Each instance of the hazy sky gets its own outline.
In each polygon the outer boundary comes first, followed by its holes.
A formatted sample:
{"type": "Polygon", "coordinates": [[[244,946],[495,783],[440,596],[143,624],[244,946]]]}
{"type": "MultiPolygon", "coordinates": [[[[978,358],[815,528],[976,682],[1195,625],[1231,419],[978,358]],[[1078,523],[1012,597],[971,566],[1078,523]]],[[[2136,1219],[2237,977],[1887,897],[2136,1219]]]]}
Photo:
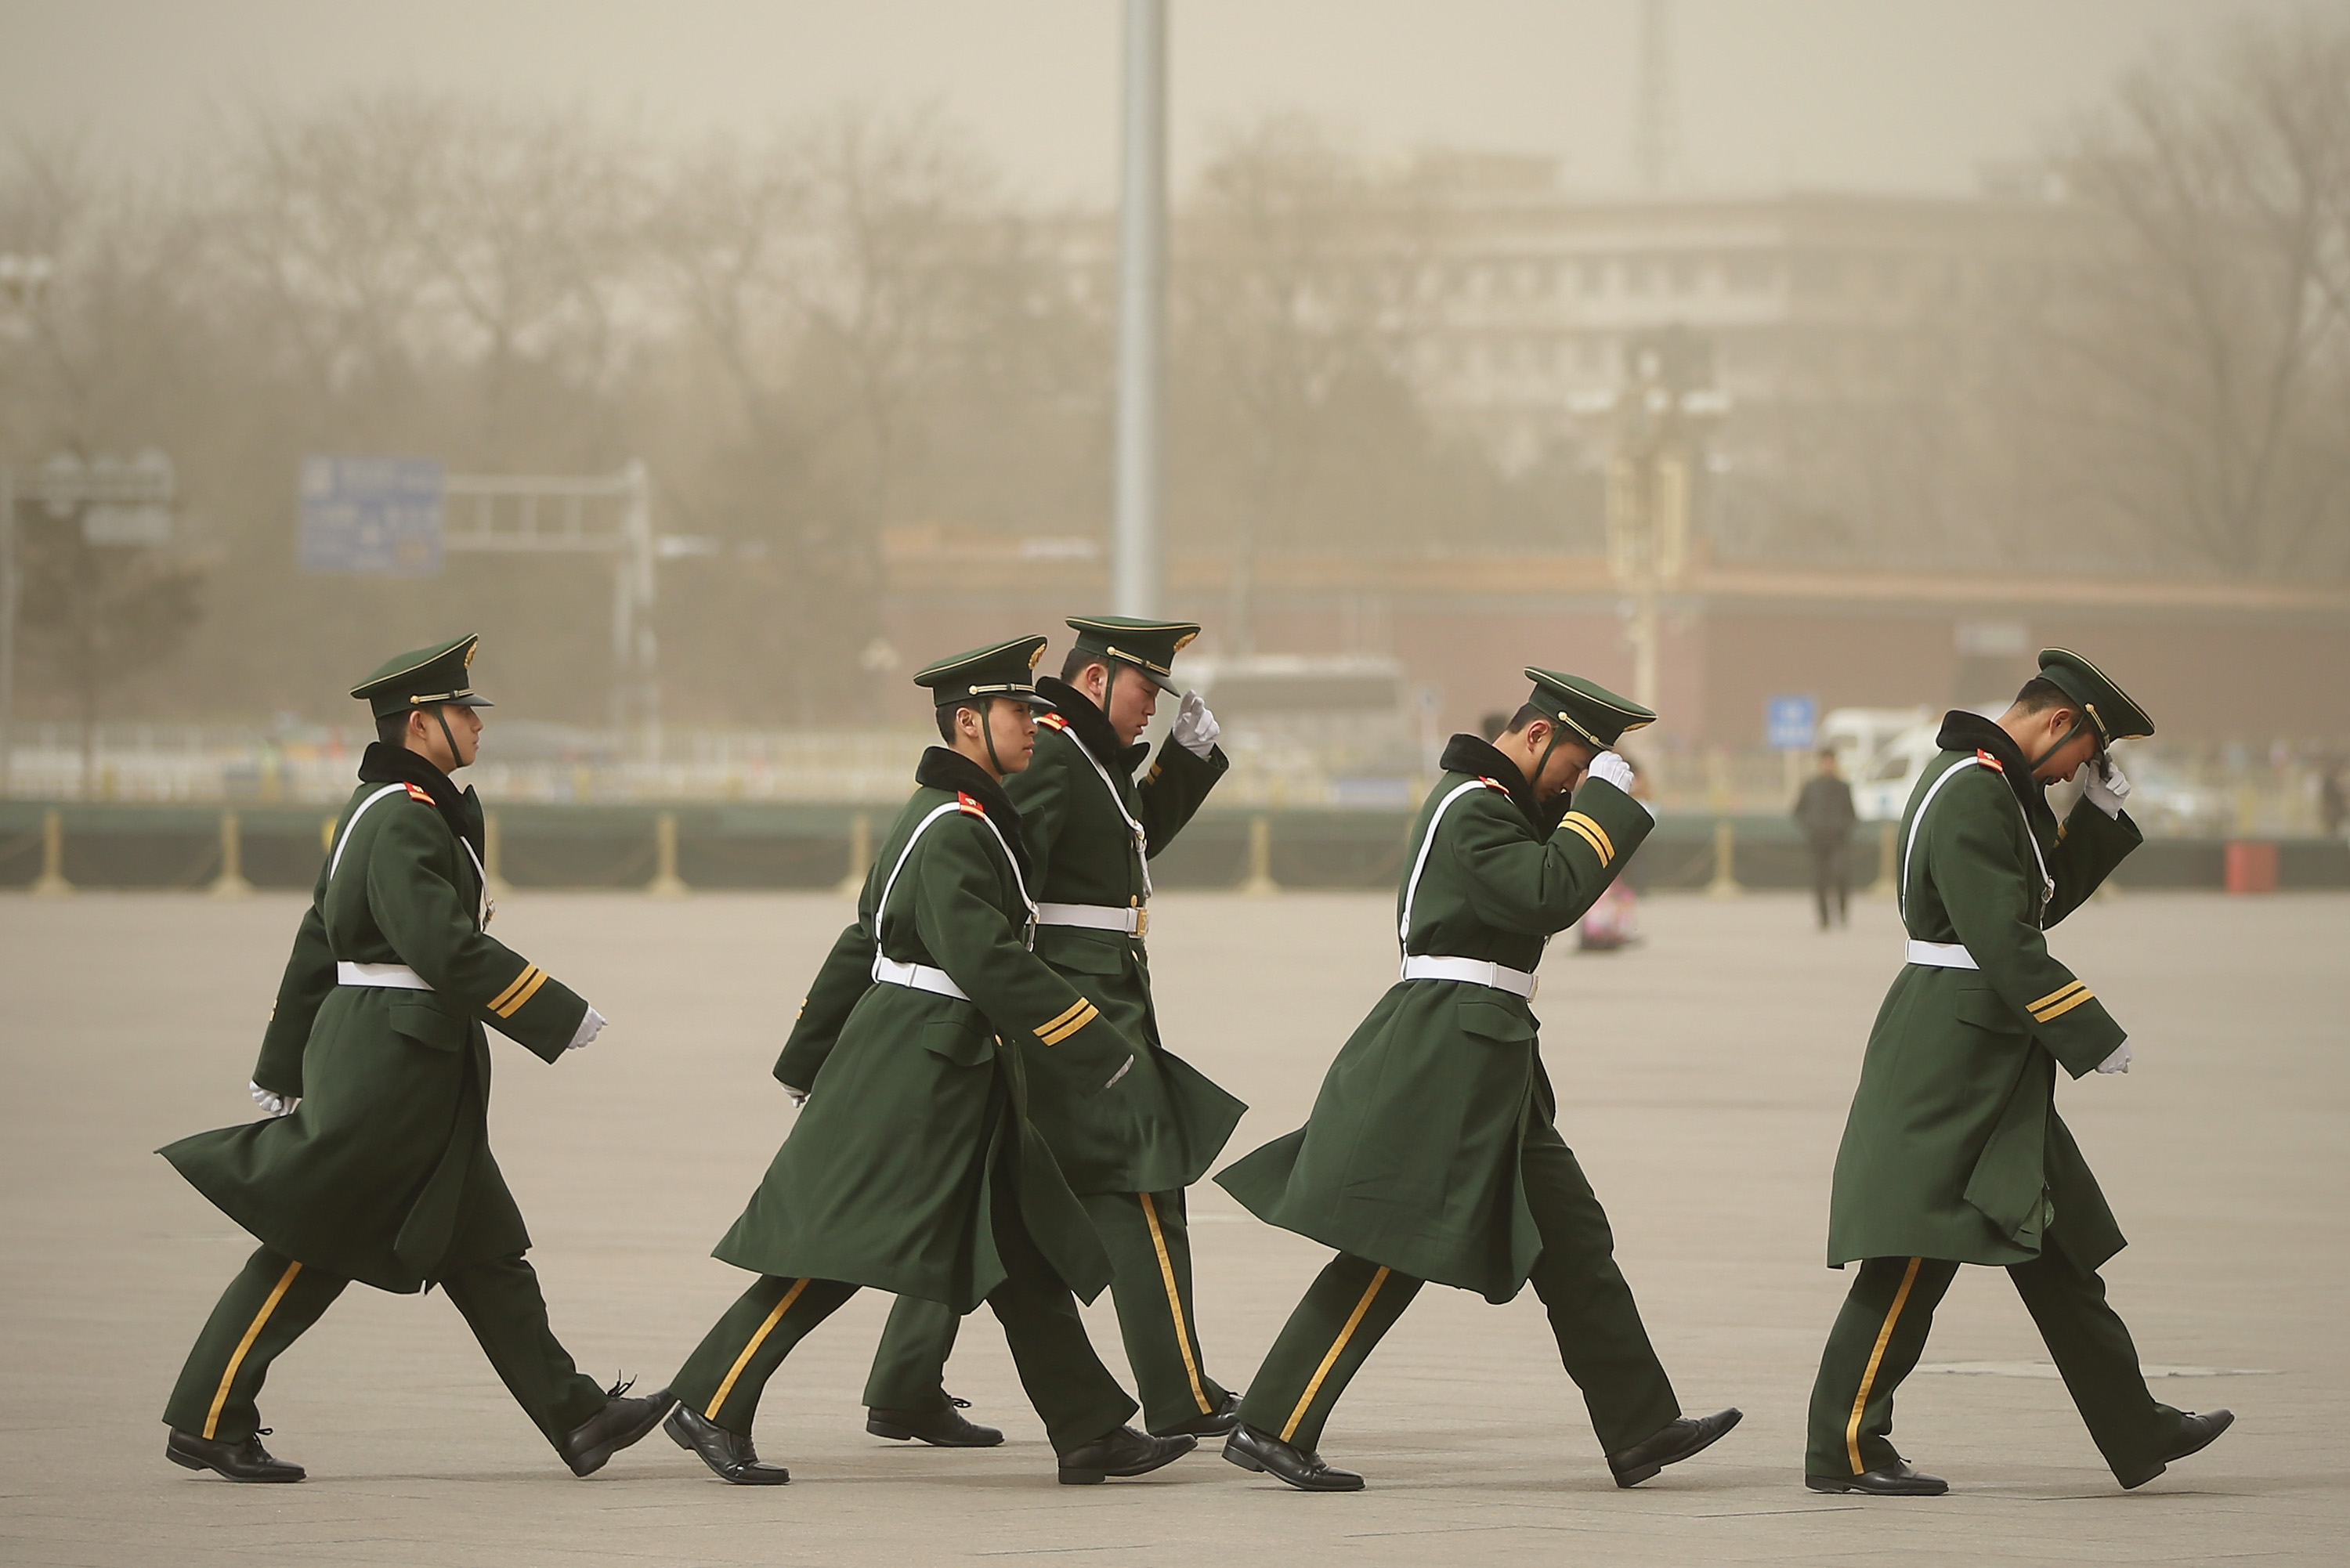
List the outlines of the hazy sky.
{"type": "MultiPolygon", "coordinates": [[[[681,138],[723,126],[749,130],[852,97],[942,103],[1031,196],[1104,198],[1115,182],[1119,0],[0,0],[0,125],[38,132],[85,128],[112,158],[151,160],[203,133],[208,110],[257,93],[305,102],[386,83],[422,84],[608,106],[681,138]]],[[[2189,47],[2231,14],[2350,6],[2350,0],[1673,0],[1673,29],[1683,185],[1712,189],[1795,185],[1949,191],[1970,188],[1979,160],[2020,154],[2160,39],[2189,47]]],[[[1627,182],[1638,0],[1171,0],[1171,115],[1179,180],[1220,125],[1272,109],[1302,108],[1334,119],[1376,151],[1428,143],[1563,154],[1572,183],[1597,189],[1627,182]]]]}

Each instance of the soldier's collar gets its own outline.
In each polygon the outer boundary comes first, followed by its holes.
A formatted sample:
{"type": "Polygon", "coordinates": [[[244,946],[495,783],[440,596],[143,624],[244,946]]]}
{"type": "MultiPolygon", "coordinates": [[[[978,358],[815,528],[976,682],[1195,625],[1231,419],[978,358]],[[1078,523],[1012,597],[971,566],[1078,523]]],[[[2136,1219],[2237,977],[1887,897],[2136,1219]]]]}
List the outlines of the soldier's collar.
{"type": "Polygon", "coordinates": [[[1543,817],[1530,786],[1518,765],[1491,743],[1475,735],[1463,732],[1452,736],[1441,756],[1439,764],[1443,771],[1463,773],[1492,779],[1503,784],[1530,823],[1539,825],[1543,817]]]}
{"type": "Polygon", "coordinates": [[[1945,751],[1988,753],[2022,805],[2033,831],[2045,839],[2054,838],[2056,829],[2054,815],[2045,799],[2045,786],[2033,777],[2030,763],[2011,735],[1995,722],[1971,711],[1957,710],[1948,712],[1935,742],[1945,751]]]}
{"type": "Polygon", "coordinates": [[[466,810],[471,789],[461,790],[448,775],[420,753],[379,741],[369,742],[359,763],[359,777],[362,783],[398,783],[412,784],[427,792],[454,835],[473,842],[478,837],[473,828],[473,815],[466,810]]]}
{"type": "Polygon", "coordinates": [[[1138,742],[1139,752],[1121,743],[1113,726],[1100,707],[1086,693],[1055,677],[1041,677],[1036,683],[1037,692],[1054,703],[1054,713],[1065,722],[1066,732],[1072,733],[1105,767],[1120,767],[1129,774],[1149,749],[1146,743],[1138,742]]]}
{"type": "Polygon", "coordinates": [[[1001,831],[1019,860],[1023,877],[1028,874],[1027,855],[1022,839],[1020,816],[1000,783],[990,777],[984,769],[959,753],[944,746],[931,745],[923,752],[914,777],[918,785],[968,796],[978,802],[1001,831]]]}

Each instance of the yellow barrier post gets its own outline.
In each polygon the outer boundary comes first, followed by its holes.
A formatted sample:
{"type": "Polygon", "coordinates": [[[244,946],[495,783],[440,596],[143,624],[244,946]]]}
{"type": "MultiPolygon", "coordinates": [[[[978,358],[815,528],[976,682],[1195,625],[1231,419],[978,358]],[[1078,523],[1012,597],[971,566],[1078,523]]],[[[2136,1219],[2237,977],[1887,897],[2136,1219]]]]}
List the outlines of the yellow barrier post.
{"type": "Polygon", "coordinates": [[[672,812],[664,811],[658,814],[655,820],[655,831],[657,863],[656,873],[647,890],[650,896],[659,898],[674,898],[685,897],[691,891],[678,874],[676,818],[672,812]]]}
{"type": "Polygon", "coordinates": [[[493,812],[484,814],[484,869],[486,895],[493,899],[505,897],[512,892],[511,885],[503,877],[502,826],[499,814],[493,812]]]}
{"type": "Polygon", "coordinates": [[[45,813],[43,822],[43,870],[29,890],[34,897],[58,898],[72,895],[74,888],[62,874],[64,836],[61,812],[52,807],[45,813]]]}
{"type": "Polygon", "coordinates": [[[1276,895],[1281,889],[1271,875],[1272,828],[1269,817],[1260,815],[1251,818],[1249,836],[1248,870],[1240,890],[1244,896],[1265,897],[1276,895]]]}
{"type": "Polygon", "coordinates": [[[1714,898],[1728,898],[1739,897],[1743,890],[1736,879],[1734,867],[1735,834],[1733,822],[1721,818],[1715,825],[1713,836],[1714,855],[1713,877],[1708,887],[1708,896],[1714,898]]]}
{"type": "Polygon", "coordinates": [[[214,898],[242,898],[252,895],[253,888],[241,873],[241,823],[238,813],[225,809],[220,815],[219,831],[222,867],[210,890],[214,898]]]}
{"type": "Polygon", "coordinates": [[[1880,823],[1878,838],[1880,861],[1877,877],[1867,890],[1869,897],[1892,900],[1898,895],[1898,823],[1892,821],[1880,823]]]}
{"type": "Polygon", "coordinates": [[[839,896],[854,898],[858,898],[870,867],[873,855],[871,818],[869,813],[858,812],[851,819],[846,874],[835,888],[839,896]]]}

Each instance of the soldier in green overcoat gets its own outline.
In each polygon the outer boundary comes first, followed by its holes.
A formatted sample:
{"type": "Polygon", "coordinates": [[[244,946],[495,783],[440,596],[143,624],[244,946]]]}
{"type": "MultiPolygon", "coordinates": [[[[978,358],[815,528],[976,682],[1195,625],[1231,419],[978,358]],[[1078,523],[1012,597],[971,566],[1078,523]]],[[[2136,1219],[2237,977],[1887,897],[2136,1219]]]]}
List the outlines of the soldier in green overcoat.
{"type": "Polygon", "coordinates": [[[1402,973],[1336,1057],[1305,1127],[1262,1147],[1219,1174],[1217,1180],[1260,1217],[1339,1251],[1297,1306],[1250,1385],[1224,1457],[1305,1490],[1358,1490],[1362,1477],[1327,1466],[1317,1453],[1320,1432],[1343,1389],[1425,1282],[1432,1280],[1505,1303],[1531,1280],[1546,1308],[1565,1370],[1581,1388],[1602,1449],[1619,1486],[1633,1486],[1714,1442],[1741,1418],[1739,1410],[1685,1418],[1614,1256],[1607,1218],[1555,1126],[1555,1102],[1537,1049],[1534,974],[1549,937],[1572,926],[1619,872],[1654,825],[1615,742],[1656,715],[1579,677],[1529,668],[1534,691],[1494,743],[1456,734],[1442,757],[1444,774],[1416,821],[1398,907],[1402,973]]]}
{"type": "Polygon", "coordinates": [[[927,750],[914,775],[918,787],[869,870],[853,922],[821,965],[774,1073],[804,1108],[758,1189],[713,1255],[760,1276],[716,1323],[672,1381],[681,1401],[667,1430],[724,1480],[747,1486],[782,1484],[788,1471],[759,1460],[751,1434],[762,1390],[792,1348],[862,1285],[936,1303],[958,1315],[985,1301],[1002,1323],[1025,1389],[1046,1427],[1064,1483],[1144,1474],[1192,1449],[1194,1438],[1151,1438],[1123,1425],[1136,1408],[1091,1349],[1071,1291],[1090,1301],[1110,1280],[1109,1258],[1028,1116],[1024,1050],[1030,1044],[1074,1076],[1106,1085],[1142,1049],[1031,950],[1036,915],[1022,821],[1002,782],[1027,765],[1035,742],[1034,669],[1045,639],[1024,637],[931,665],[914,678],[932,693],[944,745],[927,750]]]}
{"type": "Polygon", "coordinates": [[[473,762],[482,724],[469,671],[477,639],[471,636],[391,659],[351,692],[374,712],[380,739],[367,749],[294,945],[251,1084],[265,1119],[183,1139],[161,1151],[194,1187],[263,1243],[220,1301],[189,1357],[165,1411],[171,1460],[244,1481],[298,1481],[305,1472],[262,1448],[256,1399],[268,1367],[352,1282],[407,1293],[437,1284],[463,1314],[507,1387],[576,1473],[589,1474],[660,1422],[669,1396],[630,1398],[580,1374],[554,1335],[527,1251],[531,1239],[486,1141],[491,1064],[485,1024],[551,1063],[596,1037],[604,1021],[579,995],[486,934],[482,807],[473,789],[458,791],[449,774],[473,762]]]}
{"type": "MultiPolygon", "coordinates": [[[[1152,1003],[1146,945],[1151,886],[1148,862],[1177,835],[1228,767],[1215,719],[1196,692],[1184,695],[1170,733],[1139,784],[1133,774],[1149,752],[1139,740],[1162,690],[1174,693],[1173,659],[1201,630],[1196,624],[1098,616],[1068,621],[1078,636],[1060,678],[1037,682],[1054,708],[1042,717],[1034,760],[1004,785],[1020,815],[1040,910],[1036,953],[1141,1049],[1104,1085],[1079,1058],[1022,1043],[1031,1117],[1110,1251],[1114,1301],[1149,1431],[1208,1437],[1230,1430],[1238,1401],[1208,1373],[1193,1307],[1185,1192],[1219,1154],[1246,1106],[1162,1045],[1152,1003]]],[[[949,1446],[985,1446],[1002,1434],[962,1418],[941,1382],[959,1320],[941,1303],[904,1296],[893,1308],[867,1388],[869,1432],[949,1446]]]]}
{"type": "Polygon", "coordinates": [[[2153,1400],[2126,1328],[2106,1303],[2098,1269],[2126,1244],[2106,1199],[2054,1104],[2056,1075],[2128,1071],[2127,1035],[2092,991],[2049,951],[2043,931],[2079,907],[2142,839],[2122,805],[2130,787],[2106,753],[2113,742],[2152,734],[2146,712],[2085,657],[2053,649],[2000,720],[1952,711],[1904,814],[1897,877],[1908,949],[1871,1032],[1835,1169],[1827,1262],[1861,1264],[1824,1353],[1810,1407],[1804,1476],[1814,1491],[1939,1496],[1948,1482],[1912,1469],[1889,1443],[1894,1392],[1921,1355],[1935,1308],[1962,1262],[2006,1267],[2105,1459],[2124,1488],[2137,1488],[2220,1436],[2231,1414],[2189,1415],[2153,1400]],[[2044,797],[2045,785],[2088,769],[2082,795],[2060,826],[2044,797]]]}

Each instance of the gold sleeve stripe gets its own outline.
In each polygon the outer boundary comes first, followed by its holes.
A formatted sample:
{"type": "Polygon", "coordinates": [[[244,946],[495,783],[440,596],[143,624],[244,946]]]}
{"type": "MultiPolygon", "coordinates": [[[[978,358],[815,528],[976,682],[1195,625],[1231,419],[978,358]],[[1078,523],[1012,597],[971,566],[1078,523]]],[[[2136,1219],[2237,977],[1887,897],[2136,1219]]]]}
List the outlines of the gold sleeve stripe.
{"type": "Polygon", "coordinates": [[[1038,1037],[1046,1046],[1056,1045],[1077,1032],[1098,1017],[1098,1012],[1089,1001],[1084,1004],[1081,1012],[1067,1023],[1039,1031],[1038,1037]]]}
{"type": "Polygon", "coordinates": [[[549,977],[544,970],[536,970],[534,965],[534,972],[529,983],[502,1004],[492,1008],[501,1018],[510,1018],[525,1005],[546,982],[549,977]]]}
{"type": "Polygon", "coordinates": [[[2034,1015],[2037,1022],[2044,1023],[2050,1022],[2083,1003],[2094,999],[2094,992],[2085,988],[2062,1002],[2043,1011],[2037,1011],[2034,1015]]]}
{"type": "Polygon", "coordinates": [[[1037,1033],[1041,1035],[1066,1023],[1090,1004],[1087,998],[1081,996],[1067,1008],[1038,1027],[1037,1033]]]}
{"type": "Polygon", "coordinates": [[[490,1010],[496,1011],[511,998],[536,974],[541,972],[537,965],[526,963],[525,967],[506,988],[491,1000],[487,1005],[490,1010]]]}
{"type": "Polygon", "coordinates": [[[1585,825],[1571,815],[1562,821],[1561,826],[1577,835],[1592,848],[1603,867],[1608,864],[1612,857],[1598,837],[1585,825]]]}
{"type": "Polygon", "coordinates": [[[2085,983],[2076,979],[2067,984],[2028,1004],[2028,1011],[2035,1012],[2063,999],[2074,991],[2082,988],[2085,983]]]}
{"type": "Polygon", "coordinates": [[[1594,819],[1583,813],[1570,812],[1566,819],[1575,822],[1589,835],[1594,836],[1606,861],[1613,861],[1615,851],[1611,836],[1594,819]]]}

